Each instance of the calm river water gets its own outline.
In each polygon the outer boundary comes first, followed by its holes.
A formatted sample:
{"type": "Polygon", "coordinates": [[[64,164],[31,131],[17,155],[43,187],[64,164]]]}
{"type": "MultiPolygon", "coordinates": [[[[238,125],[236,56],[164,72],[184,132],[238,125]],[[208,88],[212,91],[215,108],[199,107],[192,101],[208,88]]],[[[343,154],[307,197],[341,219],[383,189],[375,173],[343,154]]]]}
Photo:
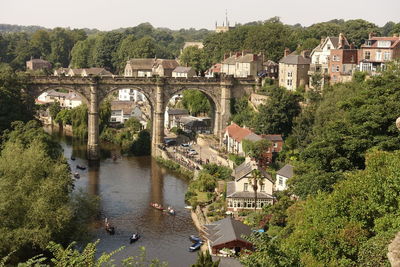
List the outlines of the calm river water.
{"type": "MultiPolygon", "coordinates": [[[[197,234],[197,230],[192,222],[189,211],[184,209],[184,195],[187,189],[187,182],[183,179],[161,167],[150,157],[121,157],[114,162],[111,157],[119,154],[119,149],[113,145],[102,144],[102,158],[99,164],[89,164],[86,158],[86,145],[63,134],[53,132],[52,134],[64,149],[64,153],[74,173],[77,164],[89,166],[85,171],[79,171],[80,179],[76,180],[75,185],[76,190],[80,188],[92,194],[98,195],[101,200],[101,216],[93,228],[94,240],[101,239],[98,248],[99,254],[103,252],[110,252],[122,246],[127,247],[115,256],[116,261],[137,254],[140,246],[144,246],[149,259],[155,258],[168,262],[169,266],[189,266],[195,262],[197,254],[188,252],[189,247],[191,243],[187,237],[192,234],[197,234]],[[177,216],[170,216],[148,206],[151,201],[161,203],[165,206],[173,206],[177,211],[177,216]],[[116,234],[112,236],[106,233],[102,222],[106,216],[116,229],[116,234]],[[137,230],[142,236],[139,241],[131,245],[129,243],[129,236],[137,230]],[[75,158],[75,161],[70,160],[72,154],[75,158]]],[[[51,132],[51,128],[46,130],[51,132]]]]}

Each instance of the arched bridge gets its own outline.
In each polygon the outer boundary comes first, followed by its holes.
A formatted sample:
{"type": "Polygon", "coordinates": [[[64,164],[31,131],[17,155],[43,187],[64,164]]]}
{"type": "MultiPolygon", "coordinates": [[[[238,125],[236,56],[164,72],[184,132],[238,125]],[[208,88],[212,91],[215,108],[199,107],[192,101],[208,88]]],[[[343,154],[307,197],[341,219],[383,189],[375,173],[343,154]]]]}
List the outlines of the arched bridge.
{"type": "Polygon", "coordinates": [[[152,112],[152,154],[157,155],[157,146],[163,143],[164,131],[164,113],[169,100],[175,95],[185,90],[192,89],[198,90],[204,93],[211,102],[213,114],[214,134],[220,137],[223,128],[226,126],[230,116],[230,102],[232,98],[237,98],[252,92],[261,85],[260,81],[253,78],[241,78],[239,79],[228,76],[219,78],[206,78],[202,77],[188,78],[154,77],[144,78],[113,76],[115,77],[76,77],[54,76],[31,76],[28,85],[28,93],[36,98],[45,91],[52,89],[67,89],[75,91],[82,96],[84,101],[88,104],[89,110],[88,135],[88,158],[94,160],[99,158],[99,105],[111,92],[121,89],[136,89],[146,96],[150,104],[152,112]]]}

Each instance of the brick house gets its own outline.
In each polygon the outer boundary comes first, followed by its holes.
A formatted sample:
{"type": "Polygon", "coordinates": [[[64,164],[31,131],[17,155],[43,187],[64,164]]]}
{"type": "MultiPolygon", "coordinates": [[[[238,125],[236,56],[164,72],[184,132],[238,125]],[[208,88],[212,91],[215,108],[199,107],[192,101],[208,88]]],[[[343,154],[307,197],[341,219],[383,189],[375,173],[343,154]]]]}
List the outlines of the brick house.
{"type": "Polygon", "coordinates": [[[309,81],[309,77],[308,73],[310,66],[311,61],[309,57],[307,57],[306,51],[303,51],[301,55],[290,54],[290,50],[285,49],[284,57],[279,61],[279,86],[284,87],[289,90],[294,90],[299,87],[308,85],[309,81]]]}
{"type": "Polygon", "coordinates": [[[371,74],[373,74],[384,67],[386,62],[388,62],[398,58],[400,58],[400,36],[386,37],[376,37],[371,33],[368,38],[359,50],[358,58],[359,60],[359,65],[358,67],[360,71],[365,71],[371,74]]]}
{"type": "Polygon", "coordinates": [[[352,80],[353,73],[357,66],[358,56],[358,50],[353,47],[355,46],[352,45],[347,49],[340,48],[331,50],[331,59],[329,63],[329,69],[330,83],[332,84],[339,83],[348,82],[352,80]]]}

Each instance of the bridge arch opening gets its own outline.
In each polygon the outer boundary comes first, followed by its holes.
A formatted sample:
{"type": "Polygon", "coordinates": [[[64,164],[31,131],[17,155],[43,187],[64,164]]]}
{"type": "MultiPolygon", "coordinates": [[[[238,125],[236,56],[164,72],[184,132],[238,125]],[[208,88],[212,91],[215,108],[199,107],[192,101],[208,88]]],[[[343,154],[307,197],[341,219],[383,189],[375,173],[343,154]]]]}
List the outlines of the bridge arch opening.
{"type": "Polygon", "coordinates": [[[207,91],[200,88],[194,88],[183,88],[174,92],[173,94],[166,99],[166,103],[164,111],[164,125],[167,134],[172,129],[178,129],[188,134],[216,134],[218,119],[218,114],[220,110],[219,104],[215,97],[209,94],[207,91]]]}

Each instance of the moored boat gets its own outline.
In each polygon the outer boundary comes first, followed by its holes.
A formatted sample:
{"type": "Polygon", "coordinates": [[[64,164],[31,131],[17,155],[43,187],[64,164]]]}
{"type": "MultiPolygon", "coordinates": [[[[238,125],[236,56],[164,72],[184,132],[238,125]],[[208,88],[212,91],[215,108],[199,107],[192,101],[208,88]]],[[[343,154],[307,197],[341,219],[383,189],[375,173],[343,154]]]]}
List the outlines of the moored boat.
{"type": "Polygon", "coordinates": [[[75,178],[78,179],[80,178],[80,174],[77,172],[75,172],[74,175],[75,178]]]}
{"type": "Polygon", "coordinates": [[[78,164],[76,167],[78,169],[84,170],[87,168],[85,166],[81,165],[78,164]]]}
{"type": "Polygon", "coordinates": [[[189,251],[192,252],[196,251],[196,250],[200,249],[200,248],[202,244],[201,240],[200,242],[198,242],[189,247],[189,251]]]}
{"type": "Polygon", "coordinates": [[[150,207],[151,206],[156,209],[163,211],[164,209],[161,204],[155,203],[150,203],[150,207]]]}
{"type": "Polygon", "coordinates": [[[194,235],[190,235],[189,237],[190,241],[193,241],[191,242],[197,243],[202,241],[199,237],[194,235]]]}
{"type": "Polygon", "coordinates": [[[140,235],[138,233],[134,233],[130,238],[130,244],[134,243],[135,242],[140,238],[140,235]]]}

